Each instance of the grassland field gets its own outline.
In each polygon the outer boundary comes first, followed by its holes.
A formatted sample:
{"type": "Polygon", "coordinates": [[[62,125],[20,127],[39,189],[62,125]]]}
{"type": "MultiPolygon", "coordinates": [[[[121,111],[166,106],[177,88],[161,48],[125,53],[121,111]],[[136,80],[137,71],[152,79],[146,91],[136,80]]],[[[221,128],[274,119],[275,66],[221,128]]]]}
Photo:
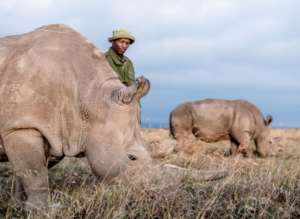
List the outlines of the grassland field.
{"type": "MultiPolygon", "coordinates": [[[[275,156],[263,159],[258,157],[244,158],[240,156],[230,157],[223,157],[224,148],[229,147],[229,141],[223,141],[215,143],[195,142],[193,146],[195,149],[193,154],[175,153],[156,160],[155,162],[171,163],[184,167],[204,170],[213,169],[225,169],[229,171],[229,177],[214,181],[196,181],[188,176],[166,180],[159,177],[152,177],[141,172],[136,172],[132,178],[123,175],[108,183],[99,182],[92,173],[85,159],[67,158],[53,168],[49,170],[50,195],[49,200],[50,205],[49,212],[39,216],[45,218],[162,218],[300,218],[300,129],[272,129],[272,135],[276,152],[275,156]]],[[[14,177],[9,163],[0,163],[0,218],[33,218],[34,216],[15,205],[11,198],[12,184],[14,177]]],[[[143,129],[143,136],[147,143],[154,145],[169,138],[169,133],[167,129],[143,129]]]]}

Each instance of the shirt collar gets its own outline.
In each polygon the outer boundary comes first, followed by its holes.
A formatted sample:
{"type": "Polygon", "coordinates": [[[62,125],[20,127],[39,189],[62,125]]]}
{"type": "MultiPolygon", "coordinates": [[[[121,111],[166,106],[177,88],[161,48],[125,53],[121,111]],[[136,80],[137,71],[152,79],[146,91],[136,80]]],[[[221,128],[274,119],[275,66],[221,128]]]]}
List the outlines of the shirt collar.
{"type": "Polygon", "coordinates": [[[112,60],[113,60],[115,64],[119,65],[123,65],[126,61],[126,60],[125,56],[121,57],[118,55],[117,54],[111,47],[109,50],[110,56],[111,54],[112,60]]]}

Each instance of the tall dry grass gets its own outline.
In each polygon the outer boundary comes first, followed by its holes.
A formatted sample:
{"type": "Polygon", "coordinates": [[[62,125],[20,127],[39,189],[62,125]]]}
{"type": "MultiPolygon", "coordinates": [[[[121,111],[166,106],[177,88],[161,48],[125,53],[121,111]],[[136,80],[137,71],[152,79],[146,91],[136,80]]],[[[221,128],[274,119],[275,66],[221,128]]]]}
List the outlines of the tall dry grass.
{"type": "MultiPolygon", "coordinates": [[[[278,152],[277,156],[265,159],[233,157],[226,158],[222,156],[222,149],[228,145],[224,142],[213,144],[199,144],[199,149],[194,155],[180,154],[173,154],[160,161],[175,164],[189,168],[208,169],[216,169],[227,168],[230,173],[228,177],[217,181],[201,182],[195,181],[189,176],[167,179],[158,174],[138,170],[134,175],[123,175],[108,184],[98,182],[83,159],[67,159],[57,166],[50,170],[49,174],[51,195],[50,200],[50,209],[48,213],[38,217],[49,218],[300,218],[300,169],[299,162],[300,154],[300,141],[278,134],[276,129],[277,144],[284,149],[278,152]]],[[[15,206],[10,197],[10,191],[12,178],[8,165],[7,170],[1,172],[0,183],[0,218],[24,218],[33,216],[15,206]]],[[[145,139],[149,142],[162,140],[168,137],[168,130],[161,129],[153,130],[144,130],[145,139]]]]}

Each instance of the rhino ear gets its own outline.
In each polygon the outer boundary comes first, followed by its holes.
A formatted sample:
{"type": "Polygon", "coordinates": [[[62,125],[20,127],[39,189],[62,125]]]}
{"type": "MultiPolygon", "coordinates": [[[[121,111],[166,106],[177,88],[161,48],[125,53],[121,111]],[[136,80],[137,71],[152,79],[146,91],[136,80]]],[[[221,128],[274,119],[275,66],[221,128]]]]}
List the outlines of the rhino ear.
{"type": "Polygon", "coordinates": [[[274,118],[270,115],[267,115],[265,119],[264,117],[264,122],[266,126],[268,126],[272,123],[273,119],[274,118]]]}
{"type": "Polygon", "coordinates": [[[143,96],[147,95],[148,91],[149,93],[150,87],[150,81],[142,76],[136,79],[137,87],[137,91],[135,96],[137,100],[141,99],[143,96]]]}
{"type": "Polygon", "coordinates": [[[113,90],[112,95],[112,99],[116,102],[122,104],[127,104],[131,103],[137,92],[137,87],[135,84],[128,87],[125,87],[113,90]]]}
{"type": "Polygon", "coordinates": [[[112,94],[112,98],[115,102],[123,104],[127,104],[131,103],[133,99],[136,99],[138,101],[149,92],[150,88],[150,83],[148,79],[146,79],[142,76],[136,79],[136,83],[128,87],[124,87],[117,89],[113,90],[112,94]]]}

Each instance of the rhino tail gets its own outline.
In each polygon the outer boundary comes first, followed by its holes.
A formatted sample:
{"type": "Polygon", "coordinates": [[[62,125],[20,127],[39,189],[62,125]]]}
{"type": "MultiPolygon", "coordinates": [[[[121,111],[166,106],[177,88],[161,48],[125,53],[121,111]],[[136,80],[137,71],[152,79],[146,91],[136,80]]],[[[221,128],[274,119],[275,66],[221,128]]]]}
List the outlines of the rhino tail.
{"type": "Polygon", "coordinates": [[[274,118],[270,115],[268,115],[264,118],[264,122],[266,126],[268,126],[272,123],[273,119],[274,118]]]}
{"type": "Polygon", "coordinates": [[[170,133],[169,131],[169,137],[174,137],[172,138],[176,137],[174,135],[174,128],[172,124],[172,111],[169,116],[169,129],[170,133]]]}

